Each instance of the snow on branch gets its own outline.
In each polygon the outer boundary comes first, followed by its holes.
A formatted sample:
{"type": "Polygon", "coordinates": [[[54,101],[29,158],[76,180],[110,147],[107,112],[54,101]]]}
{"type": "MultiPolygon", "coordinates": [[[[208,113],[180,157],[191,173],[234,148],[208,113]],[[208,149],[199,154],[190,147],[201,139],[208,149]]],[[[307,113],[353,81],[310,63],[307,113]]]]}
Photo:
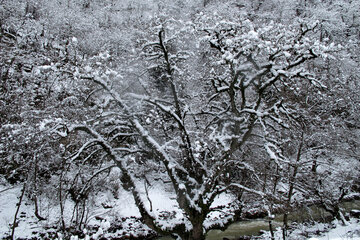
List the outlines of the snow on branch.
{"type": "Polygon", "coordinates": [[[137,99],[146,101],[147,102],[155,106],[163,112],[167,114],[173,118],[179,124],[183,126],[183,122],[182,121],[172,108],[170,106],[166,106],[158,102],[157,100],[150,97],[141,95],[133,94],[128,94],[131,96],[137,99]]]}
{"type": "Polygon", "coordinates": [[[71,159],[73,161],[79,158],[82,153],[84,153],[84,151],[88,148],[97,144],[101,144],[101,142],[97,139],[93,139],[89,141],[82,145],[80,149],[77,152],[71,159]]]}
{"type": "Polygon", "coordinates": [[[262,197],[264,197],[267,195],[263,192],[252,189],[240,184],[236,183],[232,183],[227,186],[227,188],[229,188],[234,187],[245,191],[251,193],[258,195],[262,197]]]}

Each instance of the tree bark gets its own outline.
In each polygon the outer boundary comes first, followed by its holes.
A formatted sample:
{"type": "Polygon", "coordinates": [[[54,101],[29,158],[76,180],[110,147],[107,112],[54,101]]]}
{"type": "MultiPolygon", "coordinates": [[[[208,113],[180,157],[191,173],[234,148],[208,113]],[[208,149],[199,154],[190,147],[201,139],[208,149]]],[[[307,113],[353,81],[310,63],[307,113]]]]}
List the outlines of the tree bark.
{"type": "Polygon", "coordinates": [[[201,221],[195,224],[193,224],[193,228],[192,233],[189,239],[190,240],[205,240],[205,236],[203,228],[203,222],[201,221]]]}

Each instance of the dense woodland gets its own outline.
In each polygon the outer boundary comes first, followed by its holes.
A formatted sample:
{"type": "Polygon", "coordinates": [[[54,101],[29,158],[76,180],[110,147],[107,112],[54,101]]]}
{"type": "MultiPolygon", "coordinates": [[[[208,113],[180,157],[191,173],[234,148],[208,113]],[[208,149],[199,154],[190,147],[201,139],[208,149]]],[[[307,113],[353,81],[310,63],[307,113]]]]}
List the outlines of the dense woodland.
{"type": "MultiPolygon", "coordinates": [[[[204,239],[210,229],[223,229],[251,212],[269,216],[280,211],[284,213],[304,205],[319,204],[336,218],[346,222],[338,203],[360,194],[360,1],[350,0],[186,0],[148,0],[0,0],[0,50],[1,54],[0,121],[0,173],[1,195],[6,194],[8,188],[19,186],[17,206],[3,238],[16,239],[22,205],[31,208],[36,225],[56,232],[66,239],[87,229],[95,219],[109,229],[126,228],[127,219],[121,219],[117,214],[96,216],[94,209],[112,209],[111,205],[98,198],[105,193],[110,194],[114,202],[122,201],[124,192],[130,194],[138,212],[139,228],[129,231],[126,236],[170,236],[176,239],[204,239]],[[163,186],[171,200],[176,203],[173,211],[153,209],[154,200],[149,193],[159,186],[163,186]],[[233,200],[218,204],[213,204],[221,196],[227,196],[233,200]]],[[[283,239],[287,239],[288,219],[284,214],[283,239]]],[[[104,233],[95,232],[94,239],[104,233]]]]}

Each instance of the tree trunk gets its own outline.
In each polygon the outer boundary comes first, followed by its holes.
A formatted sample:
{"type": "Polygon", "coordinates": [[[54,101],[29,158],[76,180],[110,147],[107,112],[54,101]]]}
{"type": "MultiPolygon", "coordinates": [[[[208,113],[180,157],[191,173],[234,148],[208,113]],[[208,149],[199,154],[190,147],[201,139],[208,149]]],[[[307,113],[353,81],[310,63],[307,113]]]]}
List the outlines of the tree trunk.
{"type": "Polygon", "coordinates": [[[193,228],[190,238],[189,236],[189,240],[205,240],[205,234],[203,230],[203,222],[201,221],[195,224],[193,224],[193,228]]]}
{"type": "Polygon", "coordinates": [[[269,220],[269,228],[271,235],[271,240],[275,240],[275,237],[272,224],[272,220],[269,220]]]}
{"type": "Polygon", "coordinates": [[[286,213],[288,212],[284,213],[283,222],[283,240],[286,240],[288,227],[288,213],[286,213]]]}

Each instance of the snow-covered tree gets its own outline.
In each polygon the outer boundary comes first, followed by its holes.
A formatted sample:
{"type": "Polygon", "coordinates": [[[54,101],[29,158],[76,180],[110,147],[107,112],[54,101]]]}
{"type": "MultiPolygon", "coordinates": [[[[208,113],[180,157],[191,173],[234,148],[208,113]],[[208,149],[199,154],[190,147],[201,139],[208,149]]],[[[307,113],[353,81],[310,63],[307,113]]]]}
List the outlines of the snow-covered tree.
{"type": "Polygon", "coordinates": [[[143,42],[142,55],[146,60],[148,81],[139,81],[141,86],[135,91],[123,91],[121,77],[113,78],[97,75],[84,77],[92,80],[101,86],[108,97],[100,96],[105,102],[102,115],[82,123],[69,125],[58,129],[60,134],[70,134],[74,132],[85,132],[90,138],[77,152],[75,157],[93,155],[92,151],[101,152],[118,166],[122,172],[121,181],[124,188],[132,193],[144,223],[160,234],[187,239],[205,239],[206,232],[214,227],[223,228],[237,218],[242,203],[236,201],[229,206],[212,207],[214,200],[221,194],[236,191],[244,192],[244,195],[253,195],[267,203],[281,199],[273,188],[264,187],[263,173],[257,168],[268,161],[279,167],[286,161],[280,149],[279,134],[290,127],[288,123],[296,110],[289,98],[300,89],[302,82],[309,82],[309,91],[316,91],[324,86],[307,69],[306,63],[320,57],[325,57],[329,49],[313,37],[316,25],[285,25],[277,24],[257,25],[246,19],[232,20],[208,18],[200,13],[195,24],[172,20],[160,21],[161,25],[155,25],[153,41],[143,42]],[[171,220],[166,224],[160,220],[158,213],[151,210],[144,195],[139,188],[137,171],[141,168],[146,168],[152,164],[159,165],[172,185],[177,202],[178,208],[182,210],[182,217],[171,220]],[[220,211],[226,213],[220,221],[210,221],[211,213],[220,211]],[[262,158],[254,159],[250,157],[261,156],[262,158]]]}

